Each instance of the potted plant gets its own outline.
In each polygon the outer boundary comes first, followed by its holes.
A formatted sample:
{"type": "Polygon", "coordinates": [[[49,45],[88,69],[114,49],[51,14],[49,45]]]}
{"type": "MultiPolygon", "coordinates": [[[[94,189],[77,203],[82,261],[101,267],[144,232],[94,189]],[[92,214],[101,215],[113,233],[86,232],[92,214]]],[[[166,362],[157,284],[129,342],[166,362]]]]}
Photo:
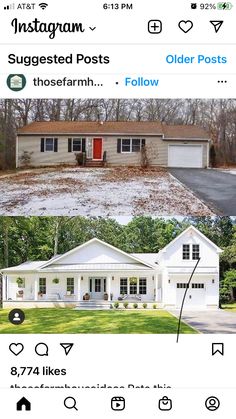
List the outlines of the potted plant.
{"type": "Polygon", "coordinates": [[[138,304],[136,303],[134,303],[133,306],[134,309],[137,309],[138,308],[138,304]]]}
{"type": "Polygon", "coordinates": [[[104,293],[104,300],[107,301],[108,299],[108,293],[104,293]]]}
{"type": "Polygon", "coordinates": [[[52,281],[53,284],[58,284],[59,282],[59,278],[54,278],[52,281]]]}
{"type": "Polygon", "coordinates": [[[124,302],[123,305],[124,308],[127,309],[129,304],[128,302],[124,302]]]}
{"type": "Polygon", "coordinates": [[[147,303],[143,303],[143,308],[146,309],[147,307],[147,303]]]}
{"type": "Polygon", "coordinates": [[[84,300],[86,301],[90,300],[90,294],[89,293],[85,293],[83,297],[84,300]]]}
{"type": "Polygon", "coordinates": [[[16,279],[16,283],[17,283],[19,288],[22,288],[24,285],[24,278],[19,277],[16,279]]]}
{"type": "Polygon", "coordinates": [[[118,309],[119,307],[119,302],[115,302],[113,305],[115,309],[118,309]]]}
{"type": "Polygon", "coordinates": [[[43,297],[43,293],[40,291],[39,290],[38,295],[41,299],[43,297]]]}

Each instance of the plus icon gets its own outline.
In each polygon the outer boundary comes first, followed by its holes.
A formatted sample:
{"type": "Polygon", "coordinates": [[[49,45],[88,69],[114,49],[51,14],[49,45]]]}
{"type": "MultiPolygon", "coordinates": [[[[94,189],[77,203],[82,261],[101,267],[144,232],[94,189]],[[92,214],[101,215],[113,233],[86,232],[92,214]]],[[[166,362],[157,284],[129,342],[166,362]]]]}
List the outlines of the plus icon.
{"type": "Polygon", "coordinates": [[[150,20],[148,23],[148,32],[152,34],[158,34],[162,32],[162,22],[159,20],[150,20]]]}

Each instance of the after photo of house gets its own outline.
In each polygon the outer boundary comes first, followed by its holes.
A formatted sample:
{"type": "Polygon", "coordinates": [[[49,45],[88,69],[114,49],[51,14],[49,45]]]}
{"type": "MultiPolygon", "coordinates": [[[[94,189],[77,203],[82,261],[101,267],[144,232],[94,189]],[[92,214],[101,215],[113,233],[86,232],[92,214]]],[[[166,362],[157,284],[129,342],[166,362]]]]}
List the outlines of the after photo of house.
{"type": "Polygon", "coordinates": [[[0,217],[0,260],[1,288],[0,333],[173,333],[177,332],[178,318],[184,295],[187,289],[180,333],[236,333],[236,221],[234,217],[187,217],[167,218],[140,216],[117,219],[112,218],[58,217],[0,217]],[[8,312],[13,308],[24,309],[26,321],[19,328],[8,323],[8,312]],[[194,273],[189,282],[193,269],[194,273]]]}
{"type": "Polygon", "coordinates": [[[172,99],[93,99],[0,99],[0,215],[49,216],[91,216],[114,217],[131,215],[200,216],[233,215],[236,207],[235,187],[236,183],[236,149],[235,124],[236,100],[172,99]]]}

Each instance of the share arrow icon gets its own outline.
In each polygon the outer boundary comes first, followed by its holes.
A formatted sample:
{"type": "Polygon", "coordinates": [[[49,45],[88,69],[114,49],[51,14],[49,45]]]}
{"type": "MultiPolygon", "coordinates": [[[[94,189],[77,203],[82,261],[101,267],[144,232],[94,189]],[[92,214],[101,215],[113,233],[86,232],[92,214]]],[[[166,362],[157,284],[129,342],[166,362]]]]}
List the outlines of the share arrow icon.
{"type": "Polygon", "coordinates": [[[60,344],[64,350],[65,351],[65,355],[67,356],[71,350],[74,344],[72,343],[60,343],[60,344]]]}
{"type": "Polygon", "coordinates": [[[215,31],[217,34],[223,24],[225,22],[221,20],[222,21],[210,21],[210,22],[213,26],[215,30],[215,31]]]}

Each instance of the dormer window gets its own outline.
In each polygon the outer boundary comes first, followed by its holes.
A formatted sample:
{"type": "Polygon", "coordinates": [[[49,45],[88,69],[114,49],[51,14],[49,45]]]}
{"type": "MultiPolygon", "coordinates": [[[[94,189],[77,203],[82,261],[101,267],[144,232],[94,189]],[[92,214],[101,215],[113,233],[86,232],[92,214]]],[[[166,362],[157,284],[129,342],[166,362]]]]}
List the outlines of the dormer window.
{"type": "Polygon", "coordinates": [[[193,244],[192,247],[192,259],[194,260],[198,260],[200,256],[200,248],[199,244],[193,244]]]}
{"type": "Polygon", "coordinates": [[[183,247],[183,260],[189,260],[190,258],[190,245],[188,244],[184,244],[183,247]]]}

